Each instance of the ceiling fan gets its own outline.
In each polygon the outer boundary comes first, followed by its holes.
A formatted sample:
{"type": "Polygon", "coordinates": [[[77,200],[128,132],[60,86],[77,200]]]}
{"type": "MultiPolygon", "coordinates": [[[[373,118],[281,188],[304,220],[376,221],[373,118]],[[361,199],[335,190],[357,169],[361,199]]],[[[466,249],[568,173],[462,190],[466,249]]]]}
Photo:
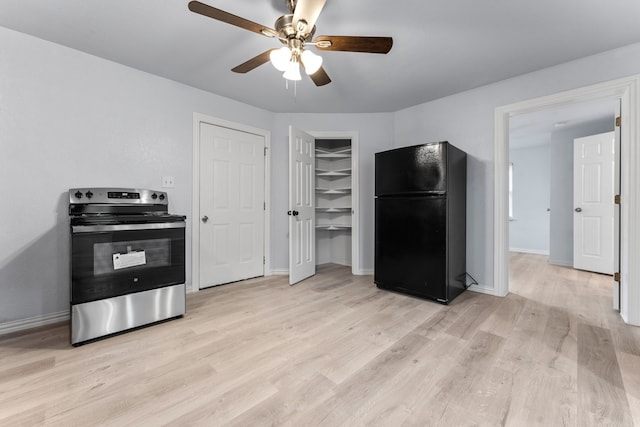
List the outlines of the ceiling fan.
{"type": "Polygon", "coordinates": [[[188,5],[190,11],[269,37],[276,38],[285,46],[278,49],[270,49],[231,69],[237,73],[246,73],[269,61],[279,70],[283,72],[283,78],[290,80],[300,80],[300,63],[317,87],[329,84],[331,80],[322,66],[322,57],[305,48],[311,46],[321,51],[343,51],[385,54],[389,52],[393,44],[392,37],[336,36],[319,36],[313,39],[316,30],[315,23],[327,0],[285,0],[289,8],[290,13],[279,17],[275,23],[275,29],[270,28],[197,1],[190,1],[188,5]]]}

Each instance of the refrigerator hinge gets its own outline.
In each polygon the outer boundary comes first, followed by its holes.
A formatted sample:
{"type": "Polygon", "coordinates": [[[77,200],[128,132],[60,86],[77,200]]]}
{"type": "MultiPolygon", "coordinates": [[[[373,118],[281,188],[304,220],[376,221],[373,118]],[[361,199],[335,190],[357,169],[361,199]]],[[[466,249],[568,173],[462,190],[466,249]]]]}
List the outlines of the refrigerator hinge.
{"type": "Polygon", "coordinates": [[[621,202],[620,195],[615,195],[614,198],[614,204],[619,205],[620,205],[621,202]]]}
{"type": "Polygon", "coordinates": [[[619,272],[615,272],[614,275],[614,281],[619,283],[620,281],[620,274],[619,272]]]}

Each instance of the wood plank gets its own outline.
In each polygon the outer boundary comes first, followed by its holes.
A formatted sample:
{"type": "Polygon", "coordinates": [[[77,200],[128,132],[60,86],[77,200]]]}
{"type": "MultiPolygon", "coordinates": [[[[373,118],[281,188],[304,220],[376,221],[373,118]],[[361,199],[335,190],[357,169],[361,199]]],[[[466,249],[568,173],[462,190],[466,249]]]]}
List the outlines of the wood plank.
{"type": "Polygon", "coordinates": [[[614,349],[612,345],[613,340],[609,331],[605,329],[581,323],[578,330],[578,425],[599,425],[632,426],[633,424],[628,401],[626,395],[622,378],[614,349]]]}

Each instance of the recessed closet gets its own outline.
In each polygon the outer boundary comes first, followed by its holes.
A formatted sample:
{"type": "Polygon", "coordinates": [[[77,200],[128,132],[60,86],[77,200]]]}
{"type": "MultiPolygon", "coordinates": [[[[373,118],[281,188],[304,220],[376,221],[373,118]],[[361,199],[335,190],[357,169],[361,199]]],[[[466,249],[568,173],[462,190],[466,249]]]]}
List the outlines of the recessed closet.
{"type": "Polygon", "coordinates": [[[333,263],[352,266],[352,219],[354,214],[353,193],[353,162],[352,143],[351,139],[323,139],[315,138],[315,183],[316,229],[316,265],[328,263],[333,263]]]}

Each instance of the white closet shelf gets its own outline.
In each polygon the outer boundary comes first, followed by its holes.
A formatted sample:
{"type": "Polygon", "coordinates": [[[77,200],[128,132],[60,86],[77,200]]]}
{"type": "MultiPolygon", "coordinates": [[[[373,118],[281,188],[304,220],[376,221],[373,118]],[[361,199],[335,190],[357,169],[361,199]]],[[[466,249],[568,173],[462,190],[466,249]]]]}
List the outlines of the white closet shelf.
{"type": "Polygon", "coordinates": [[[316,210],[323,212],[332,213],[345,212],[349,212],[351,211],[351,207],[316,207],[316,210]]]}
{"type": "Polygon", "coordinates": [[[315,152],[317,153],[326,154],[351,154],[351,147],[349,146],[345,146],[333,149],[329,148],[321,147],[316,146],[315,152]]]}
{"type": "Polygon", "coordinates": [[[322,188],[316,188],[316,193],[325,194],[347,194],[351,192],[351,188],[330,189],[322,188]]]}
{"type": "Polygon", "coordinates": [[[316,158],[350,158],[352,154],[348,153],[316,153],[316,158]]]}
{"type": "Polygon", "coordinates": [[[350,176],[351,174],[351,170],[350,168],[348,169],[334,170],[316,169],[316,176],[324,176],[329,177],[336,176],[334,177],[350,176]]]}
{"type": "Polygon", "coordinates": [[[351,225],[343,224],[340,225],[336,224],[317,224],[315,229],[331,231],[340,230],[349,230],[351,229],[351,225]]]}

